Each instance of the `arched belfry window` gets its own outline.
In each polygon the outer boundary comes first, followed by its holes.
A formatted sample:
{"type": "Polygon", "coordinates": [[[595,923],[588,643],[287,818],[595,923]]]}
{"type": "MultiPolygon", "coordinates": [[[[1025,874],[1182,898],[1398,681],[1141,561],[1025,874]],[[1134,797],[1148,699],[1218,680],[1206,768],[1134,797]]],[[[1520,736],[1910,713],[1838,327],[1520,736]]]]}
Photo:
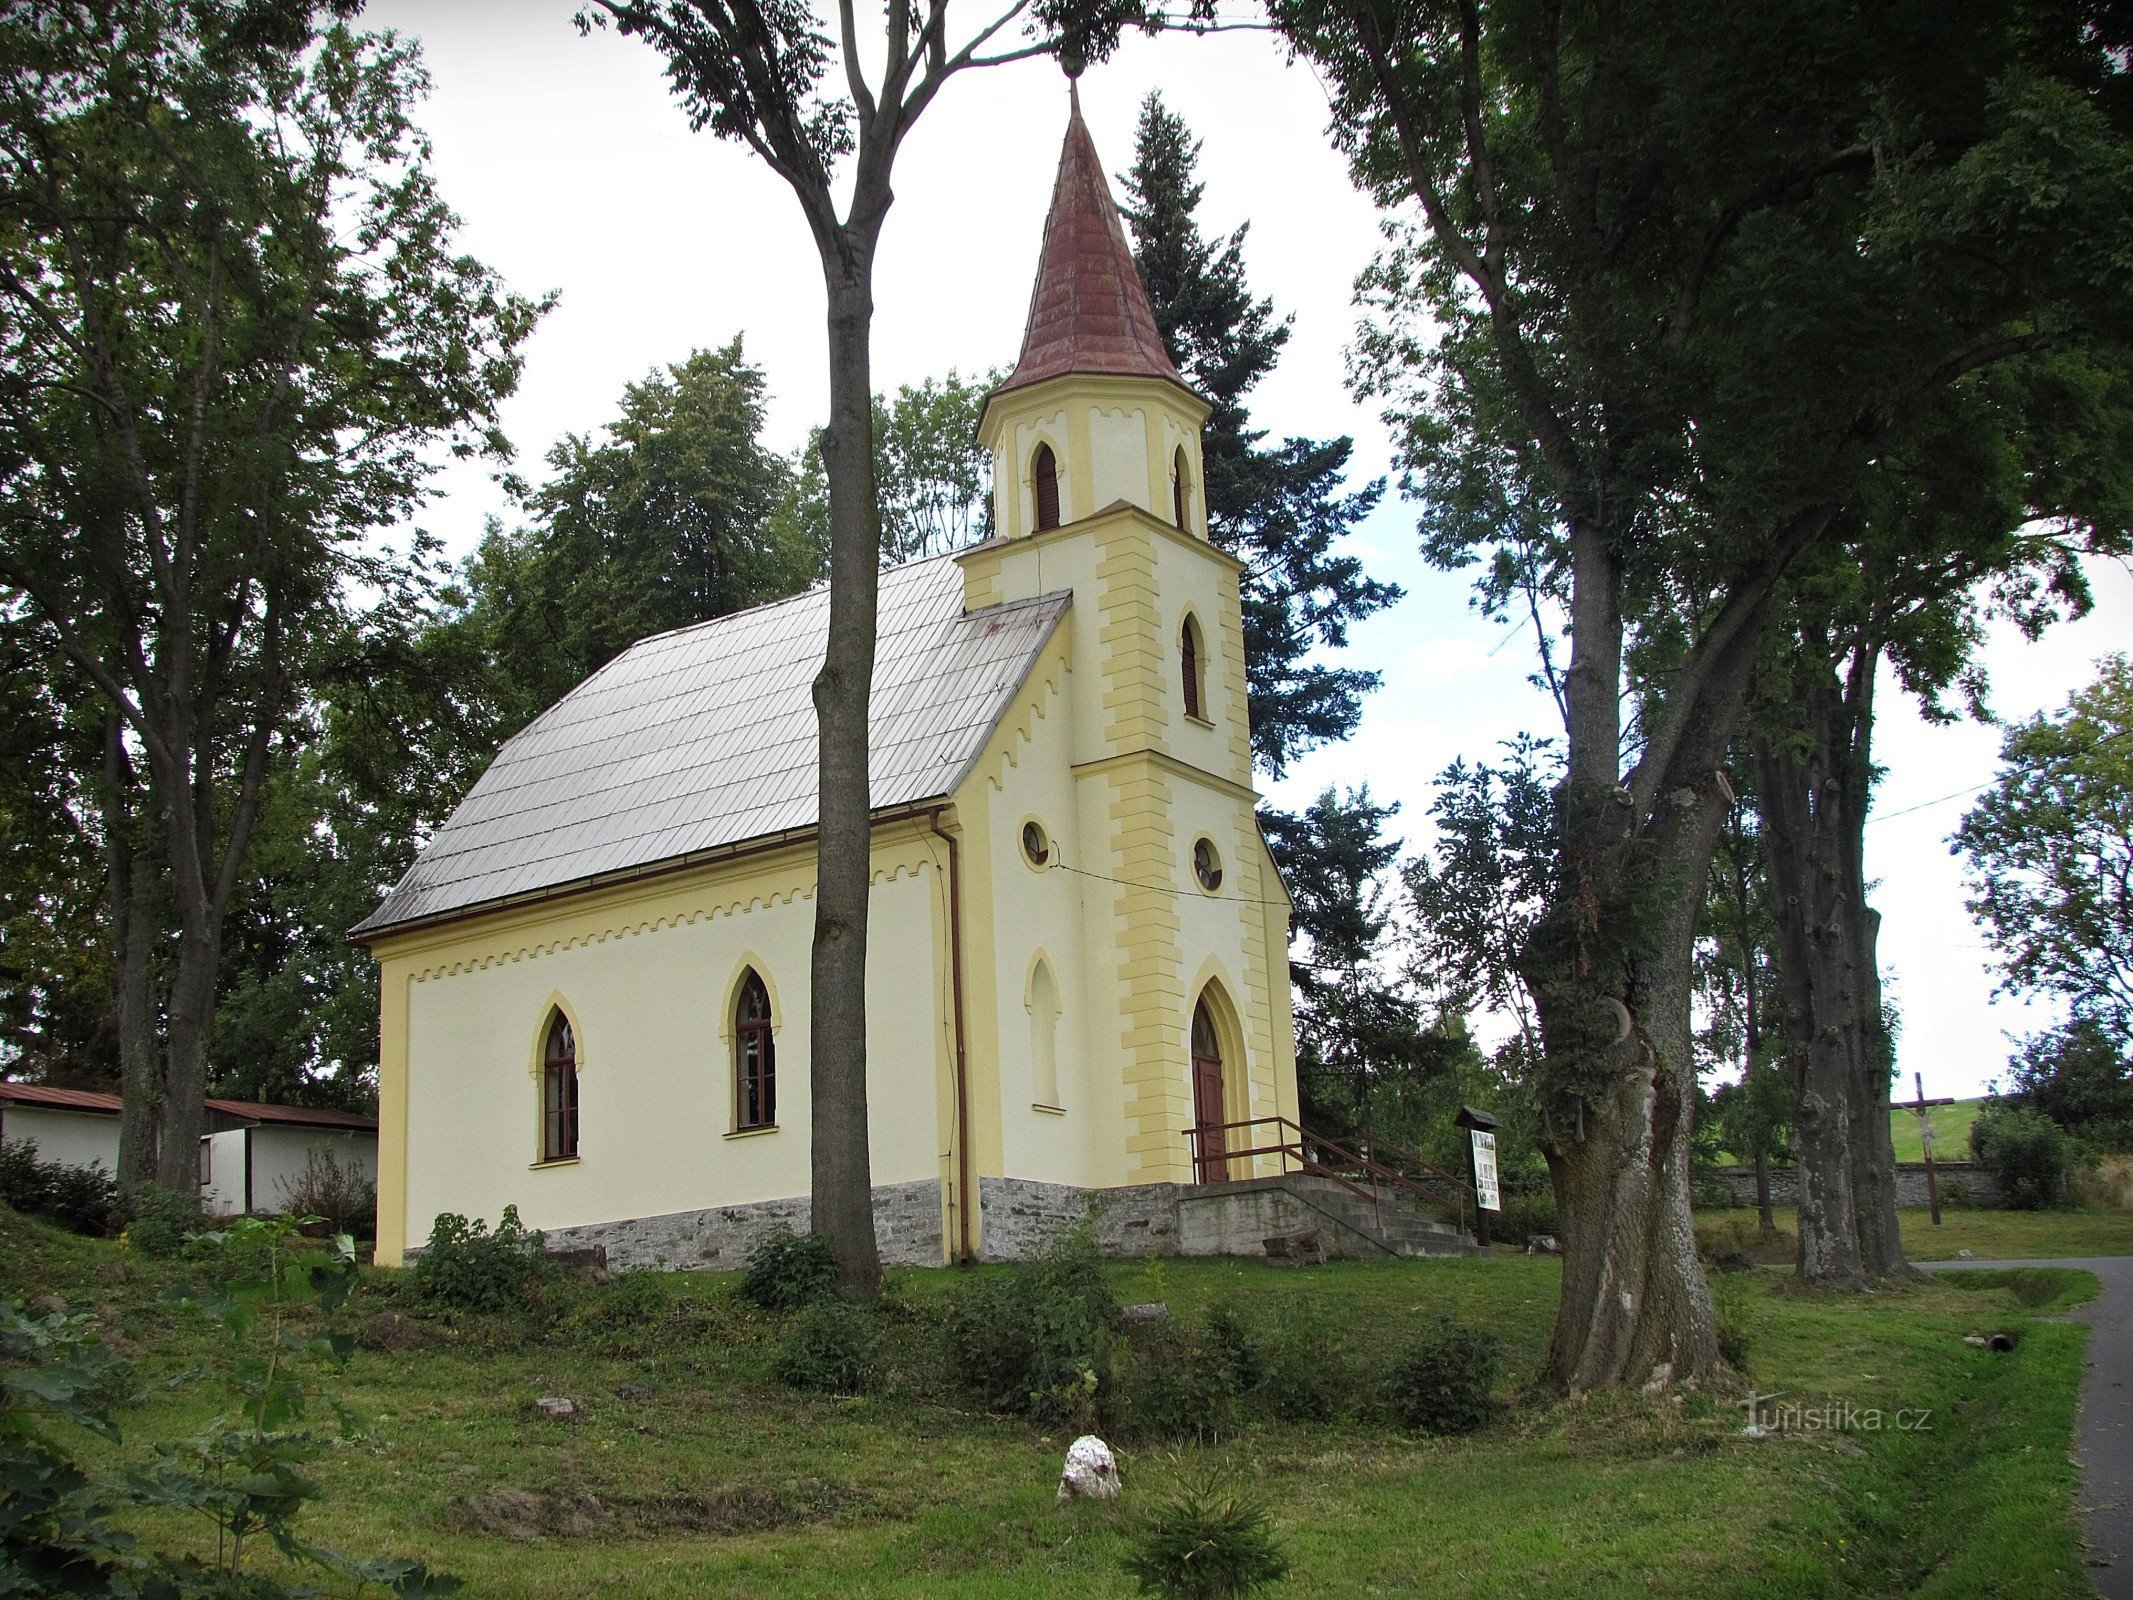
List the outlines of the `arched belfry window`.
{"type": "Polygon", "coordinates": [[[1056,457],[1049,444],[1039,443],[1032,460],[1032,472],[1037,532],[1060,527],[1060,500],[1056,457]]]}
{"type": "Polygon", "coordinates": [[[1187,717],[1204,718],[1202,689],[1202,645],[1198,624],[1192,616],[1186,616],[1180,630],[1180,663],[1184,707],[1187,717]]]}
{"type": "Polygon", "coordinates": [[[760,976],[750,969],[742,983],[736,1004],[735,1025],[736,1127],[741,1130],[773,1126],[776,1121],[776,1092],[772,1012],[768,992],[760,976]]]}
{"type": "Polygon", "coordinates": [[[579,1106],[577,1063],[578,1053],[571,1021],[558,1009],[553,1013],[543,1049],[542,1088],[543,1119],[542,1160],[552,1161],[571,1159],[578,1154],[579,1106]]]}
{"type": "Polygon", "coordinates": [[[1188,529],[1187,511],[1188,499],[1188,472],[1185,453],[1181,445],[1174,453],[1172,479],[1173,520],[1175,526],[1181,530],[1188,529]]]}

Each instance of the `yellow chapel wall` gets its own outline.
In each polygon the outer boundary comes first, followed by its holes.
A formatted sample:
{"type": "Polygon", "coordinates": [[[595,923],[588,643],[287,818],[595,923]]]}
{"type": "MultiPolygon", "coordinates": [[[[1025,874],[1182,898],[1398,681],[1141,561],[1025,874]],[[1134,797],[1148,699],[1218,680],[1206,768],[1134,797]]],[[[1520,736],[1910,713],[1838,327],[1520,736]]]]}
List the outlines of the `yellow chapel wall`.
{"type": "MultiPolygon", "coordinates": [[[[379,942],[382,996],[379,1262],[393,1265],[443,1211],[494,1219],[511,1203],[529,1227],[559,1228],[806,1195],[809,1189],[808,1003],[814,861],[812,843],[791,850],[600,891],[379,942]],[[731,1011],[745,966],[759,970],[774,1001],[778,1123],[774,1131],[735,1131],[731,1011]],[[551,1006],[571,1016],[580,1054],[580,1145],[576,1162],[540,1163],[539,1050],[551,1006]]],[[[870,923],[868,1084],[872,1179],[877,1186],[945,1177],[952,1101],[943,889],[937,840],[906,824],[877,831],[870,923]]]]}

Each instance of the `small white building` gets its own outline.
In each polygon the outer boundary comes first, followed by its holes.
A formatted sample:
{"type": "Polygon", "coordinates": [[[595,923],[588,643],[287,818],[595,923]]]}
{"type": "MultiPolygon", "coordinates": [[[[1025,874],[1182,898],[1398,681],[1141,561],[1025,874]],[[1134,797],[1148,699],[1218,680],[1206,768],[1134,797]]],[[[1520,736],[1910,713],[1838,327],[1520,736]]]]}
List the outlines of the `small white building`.
{"type": "MultiPolygon", "coordinates": [[[[211,1098],[205,1102],[207,1132],[202,1136],[200,1168],[202,1202],[212,1215],[275,1214],[288,1210],[291,1191],[316,1153],[322,1153],[374,1186],[377,1172],[377,1125],[374,1119],[341,1111],[211,1098]]],[[[0,1081],[0,1142],[34,1143],[41,1161],[71,1166],[96,1165],[117,1172],[121,1102],[118,1094],[0,1081]]]]}

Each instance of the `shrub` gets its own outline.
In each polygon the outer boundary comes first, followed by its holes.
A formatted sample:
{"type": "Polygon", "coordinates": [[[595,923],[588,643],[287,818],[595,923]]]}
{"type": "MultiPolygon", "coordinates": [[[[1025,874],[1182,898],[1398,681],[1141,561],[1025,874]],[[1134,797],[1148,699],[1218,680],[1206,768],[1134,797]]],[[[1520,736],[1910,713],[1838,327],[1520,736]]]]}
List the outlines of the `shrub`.
{"type": "Polygon", "coordinates": [[[295,1178],[282,1178],[277,1185],[287,1213],[298,1218],[318,1217],[330,1234],[349,1233],[367,1236],[375,1232],[376,1190],[357,1160],[343,1160],[329,1148],[314,1146],[308,1151],[304,1168],[295,1178]]]}
{"type": "Polygon", "coordinates": [[[1971,1143],[1977,1159],[1997,1176],[2005,1205],[2018,1209],[2038,1209],[2061,1204],[2075,1155],[2069,1138],[2056,1124],[2038,1111],[1996,1100],[1986,1104],[1971,1128],[1971,1143]]]}
{"type": "Polygon", "coordinates": [[[1241,1399],[1258,1385],[1264,1369],[1258,1349],[1234,1313],[1224,1309],[1197,1326],[1168,1315],[1138,1326],[1128,1338],[1113,1345],[1109,1363],[1114,1381],[1100,1408],[1106,1429],[1124,1437],[1156,1440],[1205,1442],[1228,1430],[1235,1421],[1241,1399]]]}
{"type": "Polygon", "coordinates": [[[1538,1236],[1557,1237],[1560,1233],[1556,1203],[1552,1187],[1544,1186],[1502,1195],[1502,1211],[1491,1219],[1491,1233],[1494,1240],[1522,1247],[1538,1236]]]}
{"type": "Polygon", "coordinates": [[[993,1409],[1026,1412],[1040,1421],[1082,1424],[1110,1364],[1107,1337],[1117,1324],[1118,1306],[1087,1230],[1076,1230],[1031,1265],[971,1280],[955,1295],[948,1308],[945,1329],[951,1361],[960,1379],[993,1409]]]}
{"type": "Polygon", "coordinates": [[[1387,1409],[1401,1425],[1413,1430],[1441,1434],[1473,1432],[1488,1420],[1497,1368],[1496,1343],[1482,1332],[1439,1318],[1419,1339],[1394,1358],[1381,1384],[1381,1396],[1387,1409]]]}
{"type": "Polygon", "coordinates": [[[833,1299],[820,1299],[802,1308],[781,1343],[771,1363],[773,1375],[790,1387],[823,1393],[858,1394],[873,1388],[878,1376],[878,1343],[871,1314],[865,1307],[833,1299]]]}
{"type": "Polygon", "coordinates": [[[1710,1279],[1718,1345],[1722,1358],[1735,1369],[1745,1370],[1748,1352],[1752,1343],[1752,1329],[1749,1296],[1756,1280],[1751,1274],[1719,1274],[1710,1279]]]}
{"type": "Polygon", "coordinates": [[[1137,1581],[1140,1592],[1175,1600],[1224,1600],[1247,1595],[1286,1576],[1288,1565],[1275,1539],[1269,1511],[1258,1501],[1212,1481],[1183,1487],[1141,1520],[1132,1535],[1132,1548],[1121,1564],[1137,1581]]]}
{"type": "Polygon", "coordinates": [[[189,1238],[206,1230],[207,1220],[197,1193],[187,1194],[150,1183],[139,1186],[127,1196],[122,1207],[128,1218],[122,1237],[127,1247],[143,1256],[160,1259],[174,1258],[182,1252],[189,1238]]]}
{"type": "Polygon", "coordinates": [[[604,1279],[596,1279],[577,1286],[560,1321],[566,1334],[593,1342],[615,1353],[629,1353],[649,1340],[674,1306],[665,1272],[632,1269],[604,1279]]]}
{"type": "Polygon", "coordinates": [[[791,1311],[836,1295],[838,1287],[837,1267],[829,1242],[817,1234],[796,1235],[789,1227],[779,1226],[751,1251],[741,1286],[742,1295],[768,1311],[791,1311]]]}
{"type": "Polygon", "coordinates": [[[1259,1345],[1263,1368],[1259,1389],[1259,1401],[1282,1420],[1298,1422],[1332,1422],[1350,1410],[1363,1387],[1353,1351],[1337,1329],[1305,1308],[1292,1307],[1267,1333],[1259,1345]]]}
{"type": "Polygon", "coordinates": [[[109,1232],[118,1201],[114,1178],[98,1163],[76,1166],[38,1161],[32,1140],[0,1144],[0,1200],[21,1213],[38,1216],[76,1233],[99,1237],[109,1232]]]}
{"type": "Polygon", "coordinates": [[[544,1234],[522,1228],[515,1206],[506,1206],[493,1233],[484,1221],[446,1212],[435,1219],[428,1243],[412,1269],[415,1284],[426,1299],[460,1310],[505,1313],[527,1309],[539,1300],[542,1289],[556,1270],[546,1252],[544,1234]]]}

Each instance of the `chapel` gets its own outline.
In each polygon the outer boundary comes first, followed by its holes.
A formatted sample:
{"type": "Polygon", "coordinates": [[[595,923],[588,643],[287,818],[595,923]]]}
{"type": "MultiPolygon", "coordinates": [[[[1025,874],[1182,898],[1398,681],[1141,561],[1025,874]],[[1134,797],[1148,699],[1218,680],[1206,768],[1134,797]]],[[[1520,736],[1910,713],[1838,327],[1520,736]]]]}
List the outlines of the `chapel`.
{"type": "MultiPolygon", "coordinates": [[[[984,406],[979,439],[993,462],[993,535],[980,545],[883,572],[871,714],[872,854],[867,1060],[875,1219],[885,1261],[921,1264],[1027,1255],[1061,1225],[1094,1212],[1117,1249],[1176,1248],[1178,1196],[1243,1188],[1279,1167],[1262,1149],[1298,1114],[1287,956],[1289,902],[1255,820],[1238,561],[1208,540],[1199,433],[1209,411],[1168,357],[1078,102],[1070,112],[1018,365],[984,406]]],[[[773,1226],[806,1227],[809,1185],[808,1009],[816,814],[813,679],[826,641],[827,594],[821,589],[634,644],[510,740],[383,904],[354,931],[381,969],[378,1261],[396,1265],[444,1212],[496,1220],[506,1205],[560,1244],[599,1245],[617,1263],[732,1267],[773,1226]]]]}

